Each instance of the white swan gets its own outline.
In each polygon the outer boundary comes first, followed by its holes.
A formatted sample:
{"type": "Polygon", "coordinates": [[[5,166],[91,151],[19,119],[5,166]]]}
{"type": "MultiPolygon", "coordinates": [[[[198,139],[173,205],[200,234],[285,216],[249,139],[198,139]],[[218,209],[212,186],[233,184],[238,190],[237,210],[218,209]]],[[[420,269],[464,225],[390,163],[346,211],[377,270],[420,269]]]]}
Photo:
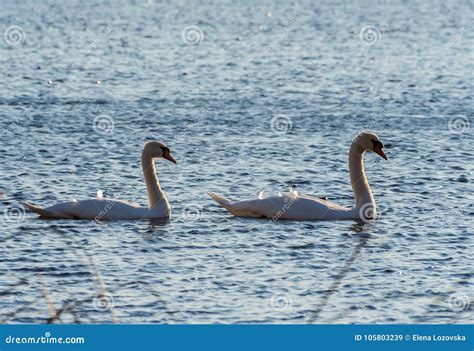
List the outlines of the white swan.
{"type": "Polygon", "coordinates": [[[39,215],[44,218],[71,219],[117,220],[127,220],[150,219],[169,218],[171,214],[170,207],[156,175],[156,170],[154,160],[156,158],[164,158],[176,164],[176,162],[170,153],[170,149],[165,145],[157,141],[147,142],[144,147],[141,158],[141,162],[148,195],[148,208],[129,202],[102,198],[102,191],[98,190],[98,198],[78,201],[74,199],[70,202],[60,203],[47,208],[41,208],[28,203],[23,204],[28,208],[39,215]]]}
{"type": "Polygon", "coordinates": [[[350,178],[355,200],[355,208],[347,208],[323,199],[307,195],[299,195],[295,192],[283,195],[264,198],[262,191],[257,199],[242,201],[232,202],[214,193],[209,193],[210,197],[235,216],[246,217],[257,217],[274,219],[312,220],[375,219],[377,215],[375,201],[368,183],[364,170],[363,158],[365,151],[372,151],[387,160],[386,156],[383,151],[383,145],[374,133],[365,132],[358,135],[352,143],[349,153],[349,164],[350,178]]]}

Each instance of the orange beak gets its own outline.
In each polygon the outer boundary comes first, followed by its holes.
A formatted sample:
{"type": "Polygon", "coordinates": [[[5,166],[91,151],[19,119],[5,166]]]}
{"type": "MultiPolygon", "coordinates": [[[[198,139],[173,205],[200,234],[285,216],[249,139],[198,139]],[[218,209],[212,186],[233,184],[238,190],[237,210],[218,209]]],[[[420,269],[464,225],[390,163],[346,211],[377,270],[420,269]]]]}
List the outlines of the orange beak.
{"type": "Polygon", "coordinates": [[[164,158],[170,161],[175,164],[177,164],[176,160],[174,159],[170,153],[171,152],[166,151],[168,152],[163,153],[163,158],[164,158]]]}
{"type": "Polygon", "coordinates": [[[380,156],[386,160],[388,160],[388,159],[383,150],[379,145],[375,145],[374,150],[374,152],[378,154],[380,156]]]}

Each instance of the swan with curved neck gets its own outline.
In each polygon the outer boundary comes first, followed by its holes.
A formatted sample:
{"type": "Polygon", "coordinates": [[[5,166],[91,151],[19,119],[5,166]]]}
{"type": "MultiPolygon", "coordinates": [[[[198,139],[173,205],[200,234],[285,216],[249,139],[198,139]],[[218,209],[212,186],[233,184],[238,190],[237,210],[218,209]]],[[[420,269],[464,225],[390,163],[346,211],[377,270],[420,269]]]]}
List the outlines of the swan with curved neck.
{"type": "Polygon", "coordinates": [[[148,207],[142,207],[133,203],[111,199],[102,198],[101,192],[98,192],[98,198],[93,199],[60,203],[46,208],[42,208],[25,202],[25,207],[45,218],[68,219],[114,220],[161,219],[170,218],[171,214],[170,206],[166,197],[161,187],[156,174],[155,159],[164,158],[176,164],[170,150],[165,144],[155,141],[147,143],[144,147],[141,158],[141,162],[148,196],[148,207]]]}
{"type": "Polygon", "coordinates": [[[344,207],[327,200],[308,195],[298,195],[294,190],[287,194],[265,198],[261,192],[257,199],[232,202],[214,193],[209,193],[212,199],[221,205],[235,216],[244,217],[256,217],[273,219],[314,220],[330,220],[357,219],[368,220],[377,218],[376,204],[365,174],[363,158],[366,151],[374,152],[386,160],[388,160],[383,150],[383,145],[378,136],[373,133],[365,132],[358,135],[352,143],[349,153],[349,165],[350,179],[355,201],[355,207],[351,208],[344,207]]]}

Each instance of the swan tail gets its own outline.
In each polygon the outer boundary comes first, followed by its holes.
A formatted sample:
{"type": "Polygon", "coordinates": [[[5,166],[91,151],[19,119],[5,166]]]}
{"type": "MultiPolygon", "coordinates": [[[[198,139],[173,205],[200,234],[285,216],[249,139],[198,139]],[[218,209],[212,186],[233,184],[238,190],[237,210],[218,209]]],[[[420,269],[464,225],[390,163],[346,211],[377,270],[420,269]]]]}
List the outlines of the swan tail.
{"type": "Polygon", "coordinates": [[[208,192],[208,195],[216,202],[222,206],[229,212],[235,216],[237,216],[239,215],[235,208],[234,207],[231,201],[227,199],[212,192],[208,192]]]}
{"type": "Polygon", "coordinates": [[[225,207],[226,205],[230,205],[231,203],[229,200],[212,192],[208,192],[208,195],[215,201],[225,207]]]}
{"type": "Polygon", "coordinates": [[[71,216],[66,214],[53,211],[47,209],[41,208],[35,205],[28,203],[24,202],[23,205],[30,210],[40,215],[40,217],[45,218],[58,218],[69,219],[74,218],[71,216]]]}
{"type": "Polygon", "coordinates": [[[233,215],[237,217],[262,217],[262,215],[253,211],[253,210],[248,208],[248,206],[245,206],[245,202],[233,202],[223,197],[209,191],[208,195],[215,201],[225,208],[229,212],[233,215]]]}

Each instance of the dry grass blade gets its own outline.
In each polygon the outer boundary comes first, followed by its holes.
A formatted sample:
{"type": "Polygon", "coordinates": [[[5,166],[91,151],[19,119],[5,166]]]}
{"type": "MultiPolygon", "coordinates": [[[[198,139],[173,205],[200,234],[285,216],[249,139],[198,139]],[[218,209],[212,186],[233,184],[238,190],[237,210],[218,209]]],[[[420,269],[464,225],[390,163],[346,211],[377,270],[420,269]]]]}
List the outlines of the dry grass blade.
{"type": "MultiPolygon", "coordinates": [[[[85,250],[84,253],[86,256],[89,262],[91,268],[97,280],[99,287],[99,291],[97,295],[97,298],[101,299],[105,299],[107,300],[109,296],[112,296],[107,292],[106,287],[103,278],[99,271],[97,270],[92,258],[85,250]]],[[[111,317],[112,323],[117,323],[117,319],[113,308],[113,304],[111,303],[107,303],[107,308],[109,311],[111,317]]]]}
{"type": "Polygon", "coordinates": [[[47,322],[48,324],[53,323],[57,320],[58,320],[58,314],[55,306],[45,282],[44,276],[41,272],[40,275],[40,280],[42,287],[43,296],[47,302],[50,313],[50,317],[47,322]]]}

